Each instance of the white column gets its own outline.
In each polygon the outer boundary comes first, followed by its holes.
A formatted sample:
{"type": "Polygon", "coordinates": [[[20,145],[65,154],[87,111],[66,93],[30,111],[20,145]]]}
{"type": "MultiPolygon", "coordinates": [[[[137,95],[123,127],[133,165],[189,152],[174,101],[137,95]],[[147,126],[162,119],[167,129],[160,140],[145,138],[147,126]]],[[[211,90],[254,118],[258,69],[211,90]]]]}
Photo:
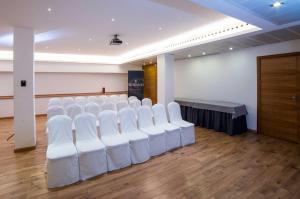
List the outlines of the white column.
{"type": "Polygon", "coordinates": [[[34,83],[34,33],[33,29],[27,28],[18,28],[18,27],[14,29],[14,45],[13,49],[14,53],[13,67],[14,87],[14,116],[15,150],[34,147],[36,144],[36,131],[35,112],[34,83]],[[21,81],[26,81],[26,85],[21,86],[21,81]]]}
{"type": "Polygon", "coordinates": [[[166,107],[169,102],[174,101],[174,81],[173,83],[174,77],[173,67],[174,65],[174,55],[168,54],[157,55],[157,93],[158,103],[164,104],[166,107]]]}

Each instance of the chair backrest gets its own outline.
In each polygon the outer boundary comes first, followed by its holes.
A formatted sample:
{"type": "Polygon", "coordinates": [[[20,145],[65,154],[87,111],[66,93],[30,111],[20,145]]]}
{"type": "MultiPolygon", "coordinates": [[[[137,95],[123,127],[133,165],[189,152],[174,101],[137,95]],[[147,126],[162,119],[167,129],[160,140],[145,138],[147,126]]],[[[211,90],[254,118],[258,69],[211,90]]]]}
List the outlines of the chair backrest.
{"type": "Polygon", "coordinates": [[[134,100],[135,99],[139,99],[135,96],[130,96],[129,98],[128,96],[128,101],[134,100]]]}
{"type": "Polygon", "coordinates": [[[179,104],[175,102],[170,102],[168,105],[168,111],[170,119],[170,122],[178,121],[182,120],[181,111],[179,104]]]}
{"type": "Polygon", "coordinates": [[[87,99],[87,103],[92,102],[97,103],[97,101],[98,97],[94,96],[89,96],[87,99]]]}
{"type": "Polygon", "coordinates": [[[123,109],[124,108],[130,107],[128,106],[128,102],[123,100],[124,101],[121,101],[117,102],[116,107],[117,107],[117,111],[119,111],[123,109]]]}
{"type": "Polygon", "coordinates": [[[82,109],[80,105],[76,104],[73,104],[69,105],[66,109],[66,114],[73,120],[74,120],[76,116],[82,113],[82,109]]]}
{"type": "Polygon", "coordinates": [[[118,126],[117,121],[117,115],[115,111],[109,110],[105,110],[99,114],[98,121],[99,119],[100,135],[103,136],[107,136],[119,134],[118,126]]]}
{"type": "Polygon", "coordinates": [[[85,140],[93,140],[98,139],[97,133],[96,120],[96,116],[90,113],[83,113],[76,116],[74,122],[76,130],[76,141],[85,140]]]}
{"type": "Polygon", "coordinates": [[[62,100],[63,107],[65,108],[70,105],[73,104],[75,104],[74,99],[71,97],[64,97],[62,100]]]}
{"type": "Polygon", "coordinates": [[[166,114],[166,110],[164,106],[165,105],[159,104],[155,104],[152,108],[154,120],[155,125],[158,125],[168,123],[167,115],[166,114]]]}
{"type": "Polygon", "coordinates": [[[120,124],[121,132],[124,133],[128,133],[133,132],[137,130],[137,122],[135,112],[132,108],[126,107],[128,108],[123,108],[119,113],[120,124]]]}
{"type": "Polygon", "coordinates": [[[86,104],[85,107],[85,112],[90,113],[91,113],[96,117],[98,117],[98,115],[100,111],[100,107],[97,103],[93,102],[90,102],[86,104]]]}
{"type": "Polygon", "coordinates": [[[113,95],[109,96],[110,103],[111,102],[115,104],[119,101],[119,96],[117,95],[113,95]]]}
{"type": "Polygon", "coordinates": [[[150,108],[146,106],[139,107],[137,111],[138,119],[139,128],[142,128],[154,126],[153,124],[152,115],[150,108]]]}
{"type": "Polygon", "coordinates": [[[75,97],[75,100],[76,104],[77,104],[83,107],[84,106],[86,105],[87,101],[86,97],[82,96],[77,96],[79,97],[75,97]]]}
{"type": "Polygon", "coordinates": [[[115,111],[115,105],[111,102],[106,101],[106,102],[103,103],[100,107],[100,111],[110,110],[115,111]]]}
{"type": "Polygon", "coordinates": [[[96,103],[100,106],[104,103],[105,99],[105,96],[98,96],[96,100],[96,103]]]}
{"type": "Polygon", "coordinates": [[[128,102],[128,96],[125,94],[121,94],[119,97],[122,102],[123,100],[128,102]]]}
{"type": "Polygon", "coordinates": [[[62,106],[62,102],[60,98],[50,98],[48,103],[48,107],[53,106],[62,106]]]}
{"type": "Polygon", "coordinates": [[[148,106],[151,110],[152,106],[152,100],[148,98],[144,98],[142,101],[142,105],[144,106],[148,106]]]}
{"type": "Polygon", "coordinates": [[[69,117],[65,115],[58,115],[53,117],[47,122],[48,134],[48,145],[53,144],[59,145],[60,144],[73,143],[72,126],[72,119],[69,117]]]}
{"type": "Polygon", "coordinates": [[[130,100],[129,102],[129,106],[135,110],[136,112],[138,108],[141,107],[141,101],[137,99],[133,99],[135,100],[130,100]]]}
{"type": "Polygon", "coordinates": [[[59,115],[63,115],[65,114],[64,111],[63,107],[59,106],[50,106],[47,110],[47,118],[48,120],[52,118],[54,116],[59,115]]]}

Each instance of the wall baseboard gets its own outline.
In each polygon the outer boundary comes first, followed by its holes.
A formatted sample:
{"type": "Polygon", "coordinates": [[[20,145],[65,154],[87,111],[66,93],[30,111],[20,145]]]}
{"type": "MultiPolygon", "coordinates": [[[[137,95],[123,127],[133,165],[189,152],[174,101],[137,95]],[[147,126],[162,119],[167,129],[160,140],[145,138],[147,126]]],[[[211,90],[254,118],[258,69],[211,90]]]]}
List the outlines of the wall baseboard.
{"type": "Polygon", "coordinates": [[[33,146],[29,147],[21,148],[17,149],[14,149],[14,152],[17,153],[29,151],[37,149],[36,148],[36,146],[33,146]]]}
{"type": "MultiPolygon", "coordinates": [[[[14,119],[14,116],[9,116],[5,117],[0,117],[0,121],[2,119],[14,119]]],[[[37,114],[34,116],[39,117],[44,117],[48,115],[46,114],[37,114]]]]}

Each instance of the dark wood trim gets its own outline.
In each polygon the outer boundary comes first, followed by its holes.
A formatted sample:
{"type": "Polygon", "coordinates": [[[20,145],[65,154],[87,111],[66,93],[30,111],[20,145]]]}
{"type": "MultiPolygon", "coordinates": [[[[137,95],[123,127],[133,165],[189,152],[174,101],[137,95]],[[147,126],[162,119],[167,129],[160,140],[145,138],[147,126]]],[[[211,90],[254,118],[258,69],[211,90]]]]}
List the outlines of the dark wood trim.
{"type": "MultiPolygon", "coordinates": [[[[100,92],[86,93],[69,93],[53,94],[39,94],[35,95],[35,98],[44,98],[61,97],[78,96],[88,96],[107,95],[122,94],[126,94],[129,92],[125,91],[117,91],[115,92],[108,92],[104,93],[100,92]]],[[[13,99],[13,96],[0,96],[0,100],[8,100],[13,99]]]]}
{"type": "MultiPolygon", "coordinates": [[[[5,117],[0,117],[0,121],[2,118],[3,120],[8,119],[14,119],[14,116],[9,116],[5,117]]],[[[46,114],[37,114],[34,116],[39,117],[45,117],[48,115],[46,114]]]]}
{"type": "Polygon", "coordinates": [[[262,59],[275,58],[283,57],[294,56],[299,56],[300,54],[300,52],[295,52],[291,53],[277,54],[262,56],[258,56],[257,59],[257,132],[260,133],[261,133],[261,127],[260,123],[261,117],[261,81],[261,61],[262,59]]]}
{"type": "Polygon", "coordinates": [[[33,146],[29,147],[21,148],[17,149],[14,149],[14,152],[17,153],[29,151],[37,149],[36,148],[36,146],[33,146]]]}

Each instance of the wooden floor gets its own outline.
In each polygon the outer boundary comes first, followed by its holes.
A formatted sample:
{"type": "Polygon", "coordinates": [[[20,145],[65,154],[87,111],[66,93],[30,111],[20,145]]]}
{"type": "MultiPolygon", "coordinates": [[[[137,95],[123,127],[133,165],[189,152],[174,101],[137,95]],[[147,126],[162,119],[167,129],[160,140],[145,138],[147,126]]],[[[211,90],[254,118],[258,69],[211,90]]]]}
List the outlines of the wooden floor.
{"type": "Polygon", "coordinates": [[[210,198],[214,199],[223,198],[232,198],[236,199],[249,198],[257,199],[264,198],[279,198],[300,199],[300,145],[255,134],[250,132],[242,135],[233,137],[220,133],[198,128],[196,129],[197,137],[196,144],[173,151],[152,159],[146,163],[129,167],[120,171],[110,173],[60,189],[51,190],[47,189],[46,178],[44,170],[46,147],[46,137],[44,133],[45,118],[40,116],[37,120],[37,136],[38,144],[36,150],[28,152],[14,153],[13,139],[7,142],[6,138],[11,134],[13,121],[9,119],[0,121],[0,198],[73,198],[140,198],[144,199],[151,198],[195,198],[199,199],[210,198]]]}

